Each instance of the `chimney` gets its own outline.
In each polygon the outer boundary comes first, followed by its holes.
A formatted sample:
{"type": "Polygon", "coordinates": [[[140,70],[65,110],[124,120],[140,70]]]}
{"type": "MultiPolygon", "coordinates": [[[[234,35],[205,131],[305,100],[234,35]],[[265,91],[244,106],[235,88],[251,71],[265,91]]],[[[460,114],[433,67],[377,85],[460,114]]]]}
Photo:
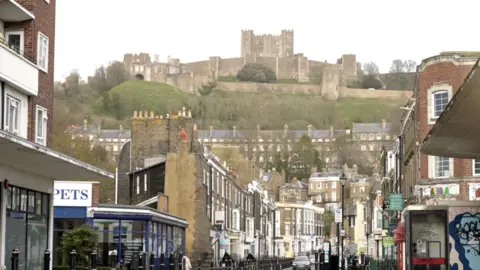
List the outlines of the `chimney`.
{"type": "Polygon", "coordinates": [[[182,116],[185,117],[187,116],[186,108],[184,106],[182,109],[182,116]]]}
{"type": "Polygon", "coordinates": [[[88,121],[89,120],[85,119],[83,121],[83,129],[86,130],[88,129],[88,121]]]}
{"type": "Polygon", "coordinates": [[[98,132],[100,135],[101,131],[101,125],[97,125],[98,132]]]}
{"type": "Polygon", "coordinates": [[[119,127],[120,133],[123,133],[124,130],[123,125],[120,125],[119,127]]]}
{"type": "Polygon", "coordinates": [[[386,126],[387,122],[386,124],[386,119],[382,119],[382,130],[385,130],[387,125],[386,126]]]}
{"type": "Polygon", "coordinates": [[[311,139],[312,135],[312,126],[310,123],[307,127],[307,133],[308,137],[310,137],[311,139]]]}
{"type": "Polygon", "coordinates": [[[233,137],[236,137],[236,126],[233,126],[233,137]]]}
{"type": "Polygon", "coordinates": [[[284,137],[287,137],[288,131],[288,125],[286,124],[284,124],[284,137]]]}
{"type": "Polygon", "coordinates": [[[257,125],[257,135],[256,133],[257,137],[260,137],[260,132],[261,130],[260,125],[257,125]]]}
{"type": "Polygon", "coordinates": [[[333,138],[334,136],[334,127],[332,126],[330,126],[330,137],[333,138]]]}
{"type": "Polygon", "coordinates": [[[296,177],[292,177],[292,179],[291,184],[294,185],[296,184],[297,180],[297,178],[296,177]]]}
{"type": "Polygon", "coordinates": [[[352,124],[352,129],[355,129],[356,127],[356,123],[354,121],[352,124]]]}
{"type": "Polygon", "coordinates": [[[209,137],[211,138],[213,135],[213,126],[209,126],[209,137]]]}
{"type": "Polygon", "coordinates": [[[353,174],[353,176],[357,176],[358,174],[358,168],[357,164],[353,164],[352,168],[353,174]]]}

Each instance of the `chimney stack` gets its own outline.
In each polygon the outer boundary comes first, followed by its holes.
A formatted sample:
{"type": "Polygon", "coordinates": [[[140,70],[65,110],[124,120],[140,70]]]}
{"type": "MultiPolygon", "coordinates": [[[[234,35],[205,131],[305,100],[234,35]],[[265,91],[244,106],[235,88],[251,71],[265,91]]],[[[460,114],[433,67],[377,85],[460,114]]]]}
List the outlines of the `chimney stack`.
{"type": "Polygon", "coordinates": [[[83,129],[86,130],[88,129],[88,121],[89,120],[85,119],[83,121],[83,129]]]}
{"type": "Polygon", "coordinates": [[[330,126],[330,137],[333,138],[334,136],[334,127],[332,126],[330,126]]]}
{"type": "Polygon", "coordinates": [[[124,130],[123,125],[120,125],[119,127],[120,133],[123,133],[124,130]]]}
{"type": "Polygon", "coordinates": [[[97,125],[98,132],[100,135],[101,131],[101,125],[97,125]]]}
{"type": "Polygon", "coordinates": [[[286,137],[287,137],[288,133],[288,125],[286,124],[284,124],[284,132],[283,136],[286,137]]]}
{"type": "Polygon", "coordinates": [[[233,126],[233,137],[236,137],[236,126],[233,126]]]}
{"type": "Polygon", "coordinates": [[[260,136],[260,132],[261,130],[260,125],[257,125],[257,134],[256,134],[259,139],[260,136]]]}
{"type": "Polygon", "coordinates": [[[209,137],[211,138],[213,135],[213,126],[209,126],[209,137]]]}
{"type": "Polygon", "coordinates": [[[386,120],[387,119],[382,119],[382,130],[386,130],[387,125],[386,120]]]}
{"type": "Polygon", "coordinates": [[[312,126],[310,123],[307,127],[307,133],[308,137],[310,137],[311,139],[312,135],[312,126]]]}

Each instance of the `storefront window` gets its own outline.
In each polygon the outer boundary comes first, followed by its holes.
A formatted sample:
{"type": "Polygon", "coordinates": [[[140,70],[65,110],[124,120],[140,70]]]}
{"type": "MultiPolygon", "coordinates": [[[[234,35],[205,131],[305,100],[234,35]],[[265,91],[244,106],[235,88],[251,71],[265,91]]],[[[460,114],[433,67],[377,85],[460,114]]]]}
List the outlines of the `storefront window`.
{"type": "Polygon", "coordinates": [[[446,252],[447,246],[446,239],[447,227],[446,229],[447,217],[446,211],[410,211],[411,221],[410,252],[412,260],[413,269],[421,268],[427,265],[429,265],[438,269],[446,269],[446,252]]]}
{"type": "Polygon", "coordinates": [[[99,266],[107,266],[109,262],[109,252],[115,250],[119,250],[119,240],[120,230],[119,232],[120,220],[112,220],[98,219],[94,221],[94,229],[98,231],[98,252],[97,250],[98,256],[98,262],[99,266]]]}
{"type": "MultiPolygon", "coordinates": [[[[54,247],[61,247],[63,234],[65,232],[67,232],[77,227],[81,226],[85,224],[85,219],[67,219],[56,218],[54,221],[54,234],[53,232],[54,240],[53,238],[54,243],[54,247]]],[[[57,248],[53,250],[53,265],[59,265],[66,264],[68,258],[63,258],[63,253],[61,249],[57,248]]],[[[39,208],[36,208],[35,212],[41,213],[42,210],[40,206],[39,208]]],[[[35,201],[42,203],[42,199],[40,196],[40,199],[35,201]]]]}
{"type": "Polygon", "coordinates": [[[156,250],[157,250],[156,246],[157,244],[156,237],[157,239],[156,232],[156,226],[157,224],[153,222],[150,222],[149,229],[150,230],[149,235],[149,253],[152,254],[156,255],[156,250]]]}
{"type": "Polygon", "coordinates": [[[183,241],[183,228],[180,228],[176,227],[173,229],[174,235],[174,250],[177,254],[182,253],[183,253],[182,243],[183,241]]]}
{"type": "Polygon", "coordinates": [[[142,251],[144,252],[146,251],[145,246],[146,243],[145,238],[145,232],[146,222],[139,220],[122,220],[121,222],[122,230],[125,231],[125,239],[122,239],[122,243],[121,250],[122,258],[125,264],[130,263],[133,253],[142,251]]]}
{"type": "MultiPolygon", "coordinates": [[[[14,249],[18,249],[20,253],[19,258],[19,269],[42,269],[43,261],[43,255],[48,246],[48,229],[49,211],[50,207],[49,200],[50,196],[47,194],[21,188],[10,186],[7,191],[6,201],[7,199],[6,228],[6,250],[11,251],[14,249]],[[38,209],[45,209],[49,209],[46,211],[38,211],[38,209]],[[40,197],[40,203],[36,202],[40,197]]],[[[5,262],[7,269],[11,268],[10,254],[5,255],[5,262]]]]}
{"type": "Polygon", "coordinates": [[[159,250],[160,255],[163,254],[165,255],[163,256],[167,256],[166,251],[166,226],[163,224],[159,224],[159,234],[160,252],[159,250]]]}

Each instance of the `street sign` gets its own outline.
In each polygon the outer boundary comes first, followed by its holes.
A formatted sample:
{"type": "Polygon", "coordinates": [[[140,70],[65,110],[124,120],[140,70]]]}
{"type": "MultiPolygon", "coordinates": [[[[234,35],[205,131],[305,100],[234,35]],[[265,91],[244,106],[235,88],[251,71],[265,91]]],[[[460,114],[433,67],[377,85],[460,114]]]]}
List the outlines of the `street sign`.
{"type": "Polygon", "coordinates": [[[342,209],[335,209],[335,222],[337,223],[341,223],[342,221],[342,209]]]}
{"type": "Polygon", "coordinates": [[[402,194],[390,193],[390,201],[389,210],[398,211],[402,211],[403,209],[403,198],[402,194]]]}

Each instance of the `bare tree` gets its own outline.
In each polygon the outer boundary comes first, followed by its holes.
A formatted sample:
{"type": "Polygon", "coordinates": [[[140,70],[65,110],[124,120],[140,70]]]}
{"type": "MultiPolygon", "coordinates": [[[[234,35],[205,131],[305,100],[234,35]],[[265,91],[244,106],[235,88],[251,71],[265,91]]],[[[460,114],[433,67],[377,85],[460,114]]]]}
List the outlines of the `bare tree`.
{"type": "Polygon", "coordinates": [[[390,72],[391,73],[404,73],[406,68],[406,61],[404,61],[400,59],[397,59],[393,60],[391,65],[390,72]]]}
{"type": "Polygon", "coordinates": [[[405,72],[412,72],[416,69],[416,65],[417,65],[415,61],[411,60],[407,60],[404,62],[405,72]]]}
{"type": "Polygon", "coordinates": [[[373,62],[368,62],[363,65],[363,71],[365,75],[375,75],[379,74],[379,67],[373,62]]]}

